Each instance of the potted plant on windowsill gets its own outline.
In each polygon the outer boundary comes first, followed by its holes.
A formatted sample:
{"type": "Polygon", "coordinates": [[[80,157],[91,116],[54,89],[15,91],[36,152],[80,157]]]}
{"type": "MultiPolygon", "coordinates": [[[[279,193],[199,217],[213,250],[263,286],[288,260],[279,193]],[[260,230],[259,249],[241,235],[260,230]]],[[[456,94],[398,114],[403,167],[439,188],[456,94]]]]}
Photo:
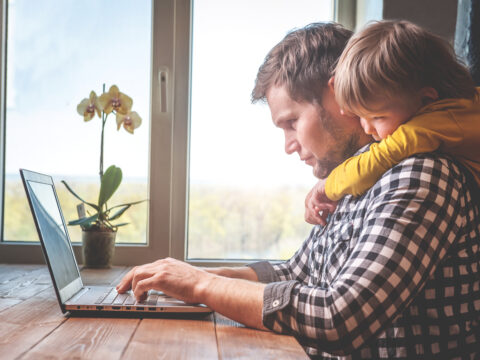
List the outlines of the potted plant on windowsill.
{"type": "Polygon", "coordinates": [[[98,97],[93,90],[88,98],[83,99],[77,107],[78,113],[84,117],[84,121],[89,121],[96,115],[101,118],[101,136],[99,173],[100,179],[100,188],[97,203],[87,202],[82,198],[63,180],[62,182],[70,193],[82,202],[77,207],[79,219],[71,221],[67,225],[76,225],[82,227],[82,241],[83,263],[85,267],[102,268],[111,266],[114,254],[116,233],[119,227],[129,224],[115,222],[132,206],[146,200],[121,204],[110,207],[107,204],[122,182],[122,172],[120,168],[114,165],[110,166],[104,173],[103,168],[104,142],[104,130],[107,119],[110,114],[116,115],[117,131],[123,125],[124,129],[131,134],[141,125],[141,117],[131,109],[133,102],[130,97],[120,92],[116,85],[111,86],[110,90],[106,93],[104,84],[102,96],[98,97]],[[85,205],[89,206],[93,210],[85,212],[85,205]]]}

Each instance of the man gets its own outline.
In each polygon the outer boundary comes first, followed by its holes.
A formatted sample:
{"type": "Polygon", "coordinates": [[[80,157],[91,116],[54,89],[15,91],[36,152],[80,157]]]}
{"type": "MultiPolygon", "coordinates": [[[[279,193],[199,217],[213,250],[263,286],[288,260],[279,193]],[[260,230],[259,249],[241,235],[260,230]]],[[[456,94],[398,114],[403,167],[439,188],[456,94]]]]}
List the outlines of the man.
{"type": "MultiPolygon", "coordinates": [[[[199,269],[171,258],[134,268],[117,287],[120,293],[132,288],[137,299],[143,299],[148,289],[157,289],[186,301],[204,303],[214,310],[248,326],[293,334],[311,357],[343,356],[347,358],[474,358],[479,356],[480,330],[480,285],[479,270],[480,220],[478,206],[474,205],[475,189],[468,173],[453,160],[434,154],[423,154],[406,159],[386,173],[374,187],[361,197],[355,198],[348,196],[341,200],[325,227],[316,226],[296,254],[288,261],[274,265],[262,261],[240,268],[199,269]]],[[[254,101],[267,100],[274,124],[285,132],[285,152],[299,154],[301,160],[312,166],[315,175],[322,179],[338,164],[356,152],[365,151],[371,139],[364,134],[357,119],[342,114],[334,98],[331,71],[351,33],[336,24],[314,24],[288,34],[268,55],[258,74],[252,97],[254,101]]]]}

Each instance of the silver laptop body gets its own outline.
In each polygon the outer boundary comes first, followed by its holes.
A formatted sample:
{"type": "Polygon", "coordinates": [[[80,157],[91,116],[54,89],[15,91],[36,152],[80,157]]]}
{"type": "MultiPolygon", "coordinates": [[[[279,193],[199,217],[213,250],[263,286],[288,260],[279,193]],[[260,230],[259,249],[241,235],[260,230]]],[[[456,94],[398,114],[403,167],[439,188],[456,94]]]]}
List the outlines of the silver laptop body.
{"type": "Polygon", "coordinates": [[[83,286],[78,266],[73,251],[65,221],[60,206],[52,177],[20,168],[20,172],[44,254],[62,312],[79,313],[85,314],[86,311],[99,314],[107,312],[118,313],[137,313],[141,316],[147,313],[193,313],[212,312],[209,308],[202,304],[192,305],[168,296],[161,292],[150,291],[146,300],[140,303],[135,300],[132,293],[118,294],[114,287],[96,286],[83,286]]]}

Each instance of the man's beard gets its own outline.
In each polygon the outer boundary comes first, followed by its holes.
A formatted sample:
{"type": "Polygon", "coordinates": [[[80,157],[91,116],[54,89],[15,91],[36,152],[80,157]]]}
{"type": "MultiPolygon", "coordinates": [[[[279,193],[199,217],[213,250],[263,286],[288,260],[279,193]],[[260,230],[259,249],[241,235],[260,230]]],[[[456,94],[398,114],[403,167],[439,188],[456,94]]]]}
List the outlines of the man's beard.
{"type": "Polygon", "coordinates": [[[313,168],[313,175],[318,178],[322,179],[326,178],[329,174],[340,162],[335,161],[331,161],[332,157],[328,157],[328,159],[316,160],[316,163],[313,168]]]}
{"type": "Polygon", "coordinates": [[[334,168],[335,168],[341,163],[350,157],[360,148],[359,143],[359,133],[352,133],[347,141],[342,143],[338,142],[338,150],[331,150],[324,159],[316,160],[316,163],[313,168],[313,173],[317,178],[322,179],[326,178],[334,168]]]}
{"type": "Polygon", "coordinates": [[[360,134],[357,132],[353,132],[347,135],[342,131],[334,127],[334,121],[330,115],[326,110],[322,109],[321,119],[325,130],[329,132],[336,143],[336,146],[331,149],[324,158],[316,160],[316,163],[313,167],[313,173],[317,178],[322,179],[326,178],[334,168],[354,154],[360,147],[360,134]]]}

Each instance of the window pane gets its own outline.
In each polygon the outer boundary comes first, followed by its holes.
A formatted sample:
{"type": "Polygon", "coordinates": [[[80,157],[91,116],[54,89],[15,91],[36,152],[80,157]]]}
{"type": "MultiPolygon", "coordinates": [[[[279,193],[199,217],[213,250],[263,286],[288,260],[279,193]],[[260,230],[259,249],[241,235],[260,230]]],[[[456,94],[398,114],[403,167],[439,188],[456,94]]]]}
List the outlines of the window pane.
{"type": "MultiPolygon", "coordinates": [[[[64,179],[87,201],[96,202],[98,198],[101,119],[96,116],[86,123],[76,110],[81,100],[88,97],[92,89],[100,96],[104,83],[108,89],[113,83],[134,100],[132,109],[141,116],[143,123],[132,136],[122,128],[118,132],[114,114],[108,117],[105,128],[104,169],[113,164],[123,170],[123,181],[119,189],[109,202],[109,206],[148,198],[147,188],[149,149],[151,29],[152,7],[151,0],[61,0],[9,0],[8,5],[7,75],[6,146],[6,173],[3,240],[26,241],[38,240],[30,211],[18,173],[19,167],[53,175],[61,204],[67,222],[76,218],[76,200],[59,181],[64,179]]],[[[130,224],[119,229],[116,242],[146,243],[147,204],[143,203],[128,210],[119,220],[130,224]]],[[[72,241],[81,241],[80,227],[69,227],[72,241]]]]}
{"type": "Polygon", "coordinates": [[[283,133],[272,125],[270,112],[266,105],[252,105],[249,100],[258,68],[269,50],[284,37],[289,30],[300,27],[312,22],[333,20],[332,2],[328,0],[253,0],[245,1],[199,0],[194,2],[193,32],[191,123],[189,215],[188,224],[188,258],[247,259],[263,258],[282,259],[290,257],[307,235],[311,227],[303,221],[305,196],[316,181],[312,174],[312,170],[293,156],[287,156],[284,152],[283,133]]]}

